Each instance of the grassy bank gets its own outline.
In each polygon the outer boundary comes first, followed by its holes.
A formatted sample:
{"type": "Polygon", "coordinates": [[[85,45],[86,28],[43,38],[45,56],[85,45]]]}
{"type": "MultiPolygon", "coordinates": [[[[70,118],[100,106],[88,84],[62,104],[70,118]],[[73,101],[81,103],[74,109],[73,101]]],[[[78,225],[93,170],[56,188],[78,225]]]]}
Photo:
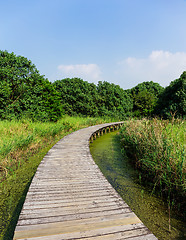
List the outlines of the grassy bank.
{"type": "Polygon", "coordinates": [[[48,123],[33,122],[25,120],[17,121],[0,121],[0,136],[1,134],[0,143],[0,239],[12,239],[14,228],[26,195],[27,190],[37,168],[37,167],[44,156],[53,145],[64,136],[75,130],[85,127],[111,121],[111,119],[91,118],[69,117],[67,116],[55,123],[47,122],[48,123]]]}
{"type": "Polygon", "coordinates": [[[154,119],[155,120],[140,120],[142,121],[134,120],[125,122],[120,134],[123,151],[132,161],[135,167],[139,169],[139,180],[143,183],[147,184],[151,187],[152,193],[155,192],[160,194],[164,198],[165,198],[168,204],[168,208],[174,207],[186,219],[186,213],[184,212],[186,199],[186,166],[184,149],[185,125],[185,121],[179,120],[172,122],[154,119]]]}

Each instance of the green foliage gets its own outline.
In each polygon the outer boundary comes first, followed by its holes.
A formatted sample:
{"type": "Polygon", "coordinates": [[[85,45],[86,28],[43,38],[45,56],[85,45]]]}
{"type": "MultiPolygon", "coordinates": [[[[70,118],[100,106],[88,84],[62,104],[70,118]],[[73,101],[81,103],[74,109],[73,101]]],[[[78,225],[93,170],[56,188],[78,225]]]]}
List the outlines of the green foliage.
{"type": "Polygon", "coordinates": [[[6,51],[0,51],[0,107],[1,105],[0,114],[0,119],[12,119],[16,118],[18,119],[23,117],[27,118],[28,117],[34,120],[51,121],[56,121],[61,115],[61,110],[59,102],[59,98],[58,94],[54,89],[52,85],[49,81],[39,74],[39,72],[36,68],[31,61],[26,58],[21,56],[17,56],[13,53],[9,53],[6,51]]]}
{"type": "Polygon", "coordinates": [[[58,80],[53,83],[53,84],[55,88],[59,93],[62,106],[66,114],[73,115],[95,116],[99,115],[98,114],[98,111],[96,103],[97,96],[96,85],[92,83],[88,83],[88,82],[78,78],[71,78],[73,79],[66,78],[68,79],[58,80]]]}
{"type": "Polygon", "coordinates": [[[58,80],[52,83],[39,74],[39,72],[29,59],[21,56],[17,56],[13,53],[9,53],[6,51],[0,51],[0,119],[13,119],[28,118],[33,120],[50,121],[56,121],[61,117],[63,112],[70,115],[91,116],[95,117],[98,116],[110,116],[118,119],[126,117],[131,114],[132,106],[132,102],[130,94],[129,94],[117,85],[106,82],[99,82],[98,86],[92,83],[89,83],[78,78],[58,80]]]}
{"type": "Polygon", "coordinates": [[[133,95],[134,105],[135,116],[146,116],[146,117],[150,115],[153,111],[156,104],[158,98],[153,94],[152,93],[147,91],[148,90],[143,90],[136,94],[133,95]]]}
{"type": "Polygon", "coordinates": [[[73,115],[77,115],[75,114],[86,116],[105,116],[114,117],[115,119],[124,118],[130,115],[132,108],[132,100],[129,94],[117,85],[106,82],[99,82],[97,87],[94,83],[89,83],[78,78],[68,79],[58,80],[54,82],[55,89],[58,91],[61,97],[61,103],[64,110],[66,114],[73,115]]]}
{"type": "Polygon", "coordinates": [[[163,90],[163,87],[162,87],[157,83],[151,81],[149,82],[144,82],[139,84],[135,87],[131,89],[131,93],[133,98],[134,107],[133,108],[134,116],[140,117],[143,116],[150,116],[152,112],[153,112],[159,98],[159,96],[163,90]]]}
{"type": "Polygon", "coordinates": [[[125,118],[129,116],[130,116],[133,106],[132,100],[130,94],[126,91],[122,89],[119,85],[111,84],[105,81],[103,82],[99,81],[97,88],[99,98],[98,99],[98,103],[97,103],[99,111],[99,114],[102,116],[106,115],[109,116],[113,116],[124,119],[125,118]]]}
{"type": "Polygon", "coordinates": [[[0,51],[0,119],[19,119],[21,118],[44,121],[56,121],[62,117],[64,113],[73,116],[91,116],[95,117],[100,116],[113,117],[118,120],[132,116],[139,117],[148,117],[155,114],[163,116],[164,118],[177,117],[184,117],[186,110],[186,95],[185,91],[186,81],[186,72],[183,73],[180,78],[172,82],[167,88],[163,89],[158,83],[150,82],[144,82],[129,90],[124,90],[117,85],[105,81],[103,82],[100,81],[97,86],[93,83],[89,83],[78,78],[58,80],[53,83],[49,82],[45,77],[41,75],[35,66],[31,61],[26,58],[21,56],[17,56],[13,53],[9,53],[6,51],[0,51]]]}
{"type": "Polygon", "coordinates": [[[146,90],[156,96],[157,96],[163,91],[163,87],[158,84],[159,83],[155,83],[152,81],[148,81],[150,82],[144,82],[139,84],[133,88],[131,90],[132,94],[135,94],[133,93],[137,94],[142,91],[146,90]]]}
{"type": "Polygon", "coordinates": [[[184,71],[180,78],[175,80],[171,82],[169,86],[165,88],[159,99],[158,104],[156,110],[156,114],[160,115],[165,118],[180,117],[185,117],[186,113],[186,71],[184,71]]]}

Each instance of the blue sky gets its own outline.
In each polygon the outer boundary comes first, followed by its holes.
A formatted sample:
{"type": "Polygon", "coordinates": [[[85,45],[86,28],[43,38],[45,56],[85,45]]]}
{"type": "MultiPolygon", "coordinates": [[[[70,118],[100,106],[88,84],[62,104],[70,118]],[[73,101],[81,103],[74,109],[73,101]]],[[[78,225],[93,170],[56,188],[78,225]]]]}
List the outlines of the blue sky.
{"type": "Polygon", "coordinates": [[[106,81],[120,85],[124,89],[131,88],[144,81],[153,81],[158,83],[163,86],[167,86],[173,80],[179,77],[186,68],[186,0],[31,0],[0,0],[0,49],[27,57],[36,65],[37,69],[51,81],[68,77],[78,77],[90,82],[106,81]]]}

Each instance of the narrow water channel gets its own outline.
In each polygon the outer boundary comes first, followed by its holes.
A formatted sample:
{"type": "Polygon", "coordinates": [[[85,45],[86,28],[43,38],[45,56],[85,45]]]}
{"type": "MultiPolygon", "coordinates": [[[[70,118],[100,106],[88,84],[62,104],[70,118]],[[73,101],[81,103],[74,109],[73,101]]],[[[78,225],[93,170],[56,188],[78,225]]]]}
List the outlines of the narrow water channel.
{"type": "Polygon", "coordinates": [[[124,200],[136,214],[141,220],[151,231],[159,240],[186,240],[185,223],[180,220],[172,213],[171,220],[171,232],[169,232],[169,225],[168,223],[169,219],[168,215],[167,206],[164,202],[152,195],[149,190],[140,185],[140,180],[136,171],[130,164],[128,159],[123,156],[119,143],[118,130],[104,135],[97,139],[97,140],[90,144],[90,150],[94,160],[107,179],[117,191],[124,200]]]}

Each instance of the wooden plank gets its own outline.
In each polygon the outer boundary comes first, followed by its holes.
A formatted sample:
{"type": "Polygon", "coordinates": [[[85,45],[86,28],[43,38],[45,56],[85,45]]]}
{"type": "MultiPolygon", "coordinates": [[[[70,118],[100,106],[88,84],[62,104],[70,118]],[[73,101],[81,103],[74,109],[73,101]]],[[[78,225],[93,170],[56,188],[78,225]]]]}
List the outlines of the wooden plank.
{"type": "MultiPolygon", "coordinates": [[[[32,239],[59,240],[64,239],[62,240],[79,239],[108,239],[108,237],[113,240],[116,239],[128,239],[133,237],[140,236],[149,235],[149,231],[148,229],[144,227],[138,228],[138,224],[132,224],[124,225],[120,223],[122,225],[117,226],[117,224],[115,227],[115,223],[111,222],[112,226],[109,227],[92,229],[95,225],[87,226],[83,230],[83,231],[77,227],[78,228],[73,227],[73,232],[67,232],[59,233],[57,228],[56,230],[56,228],[48,230],[39,233],[36,231],[37,232],[31,231],[19,232],[19,236],[17,233],[16,239],[28,239],[32,240],[32,239]],[[54,234],[53,235],[53,230],[59,234],[54,234]],[[85,229],[90,229],[88,230],[85,229]]],[[[151,239],[156,239],[155,237],[151,239]]]]}
{"type": "MultiPolygon", "coordinates": [[[[109,215],[104,217],[103,216],[85,219],[78,219],[65,221],[59,222],[42,224],[34,225],[27,225],[17,226],[17,229],[20,231],[34,230],[35,231],[41,229],[53,228],[57,226],[58,227],[62,227],[60,228],[67,226],[79,225],[79,226],[87,224],[90,225],[94,224],[96,221],[97,223],[104,222],[118,220],[126,219],[130,218],[134,218],[136,217],[134,213],[132,212],[124,214],[109,215]]],[[[139,225],[139,226],[143,226],[141,222],[139,225]]],[[[138,220],[139,222],[139,219],[138,220]]]]}
{"type": "MultiPolygon", "coordinates": [[[[68,224],[60,223],[53,224],[51,228],[49,223],[46,228],[34,229],[30,230],[28,229],[24,231],[20,231],[16,233],[15,238],[19,239],[20,238],[24,238],[37,237],[53,235],[62,234],[67,234],[72,233],[76,235],[76,238],[78,235],[82,237],[82,235],[85,237],[89,236],[94,235],[101,231],[103,233],[102,234],[109,231],[111,233],[117,229],[117,230],[121,231],[122,227],[122,231],[127,230],[134,230],[135,228],[135,224],[140,223],[140,220],[135,216],[133,217],[121,219],[118,219],[110,221],[97,221],[93,223],[89,224],[85,223],[83,224],[79,224],[75,225],[74,222],[71,226],[68,222],[68,224]]],[[[144,228],[143,225],[142,228],[144,228]]]]}
{"type": "Polygon", "coordinates": [[[139,240],[152,239],[156,239],[144,225],[107,181],[91,157],[89,147],[89,138],[100,129],[105,129],[114,124],[102,124],[77,131],[61,139],[45,156],[39,166],[31,184],[15,230],[14,239],[46,240],[77,239],[106,240],[125,239],[129,238],[139,240]]]}
{"type": "MultiPolygon", "coordinates": [[[[28,205],[24,205],[24,213],[28,210],[32,209],[33,211],[39,209],[49,209],[49,212],[51,208],[67,208],[71,207],[78,208],[90,208],[94,207],[94,208],[98,206],[103,206],[108,205],[106,206],[111,206],[115,205],[115,201],[110,201],[110,199],[100,200],[99,198],[99,201],[87,201],[89,200],[83,201],[79,201],[81,202],[76,201],[72,202],[68,202],[68,201],[64,203],[65,202],[57,201],[53,201],[41,204],[35,205],[33,206],[32,204],[28,205]]],[[[128,207],[127,204],[123,204],[125,203],[121,204],[119,206],[128,207]]]]}
{"type": "Polygon", "coordinates": [[[60,199],[62,198],[57,199],[53,199],[49,200],[43,199],[43,201],[32,201],[26,200],[28,201],[24,203],[23,210],[26,209],[33,208],[31,209],[38,208],[39,208],[44,205],[56,204],[69,205],[79,205],[89,203],[93,203],[91,204],[103,202],[111,203],[109,202],[113,203],[113,202],[119,206],[123,206],[126,207],[126,203],[122,202],[120,199],[116,199],[115,197],[110,196],[109,198],[104,196],[97,196],[99,197],[89,198],[75,199],[60,199]]]}
{"type": "MultiPolygon", "coordinates": [[[[25,215],[23,214],[29,214],[29,212],[33,212],[32,213],[38,212],[38,208],[41,214],[44,210],[46,213],[46,211],[50,212],[54,210],[55,208],[55,210],[63,212],[70,209],[74,209],[74,211],[77,210],[81,210],[81,208],[84,212],[87,209],[99,209],[102,207],[116,207],[116,206],[115,202],[99,202],[101,203],[93,202],[91,201],[90,203],[84,202],[79,202],[79,204],[76,203],[76,202],[73,204],[66,203],[66,204],[61,203],[53,204],[40,205],[39,208],[38,206],[36,207],[24,208],[24,213],[21,214],[25,215]]],[[[119,207],[125,208],[123,207],[128,208],[127,204],[126,206],[122,205],[119,207]]]]}
{"type": "Polygon", "coordinates": [[[59,216],[55,216],[36,218],[29,218],[29,216],[28,216],[23,219],[22,220],[20,215],[20,218],[17,225],[27,225],[40,224],[56,222],[73,220],[80,219],[86,219],[98,217],[108,217],[106,216],[132,212],[128,209],[124,210],[126,211],[119,209],[115,209],[117,210],[101,211],[94,212],[88,213],[77,213],[64,215],[62,214],[59,216]]]}
{"type": "Polygon", "coordinates": [[[128,208],[120,208],[120,209],[114,205],[110,206],[110,205],[108,206],[91,208],[87,209],[79,208],[70,208],[70,207],[66,209],[64,207],[62,208],[55,208],[48,210],[38,209],[35,211],[31,210],[27,210],[26,212],[20,214],[20,219],[27,219],[27,215],[29,214],[29,218],[31,219],[40,218],[49,218],[61,216],[75,214],[75,215],[82,214],[80,215],[84,214],[88,215],[90,212],[90,214],[109,211],[109,212],[114,211],[122,210],[122,212],[130,212],[130,209],[128,208]]]}

